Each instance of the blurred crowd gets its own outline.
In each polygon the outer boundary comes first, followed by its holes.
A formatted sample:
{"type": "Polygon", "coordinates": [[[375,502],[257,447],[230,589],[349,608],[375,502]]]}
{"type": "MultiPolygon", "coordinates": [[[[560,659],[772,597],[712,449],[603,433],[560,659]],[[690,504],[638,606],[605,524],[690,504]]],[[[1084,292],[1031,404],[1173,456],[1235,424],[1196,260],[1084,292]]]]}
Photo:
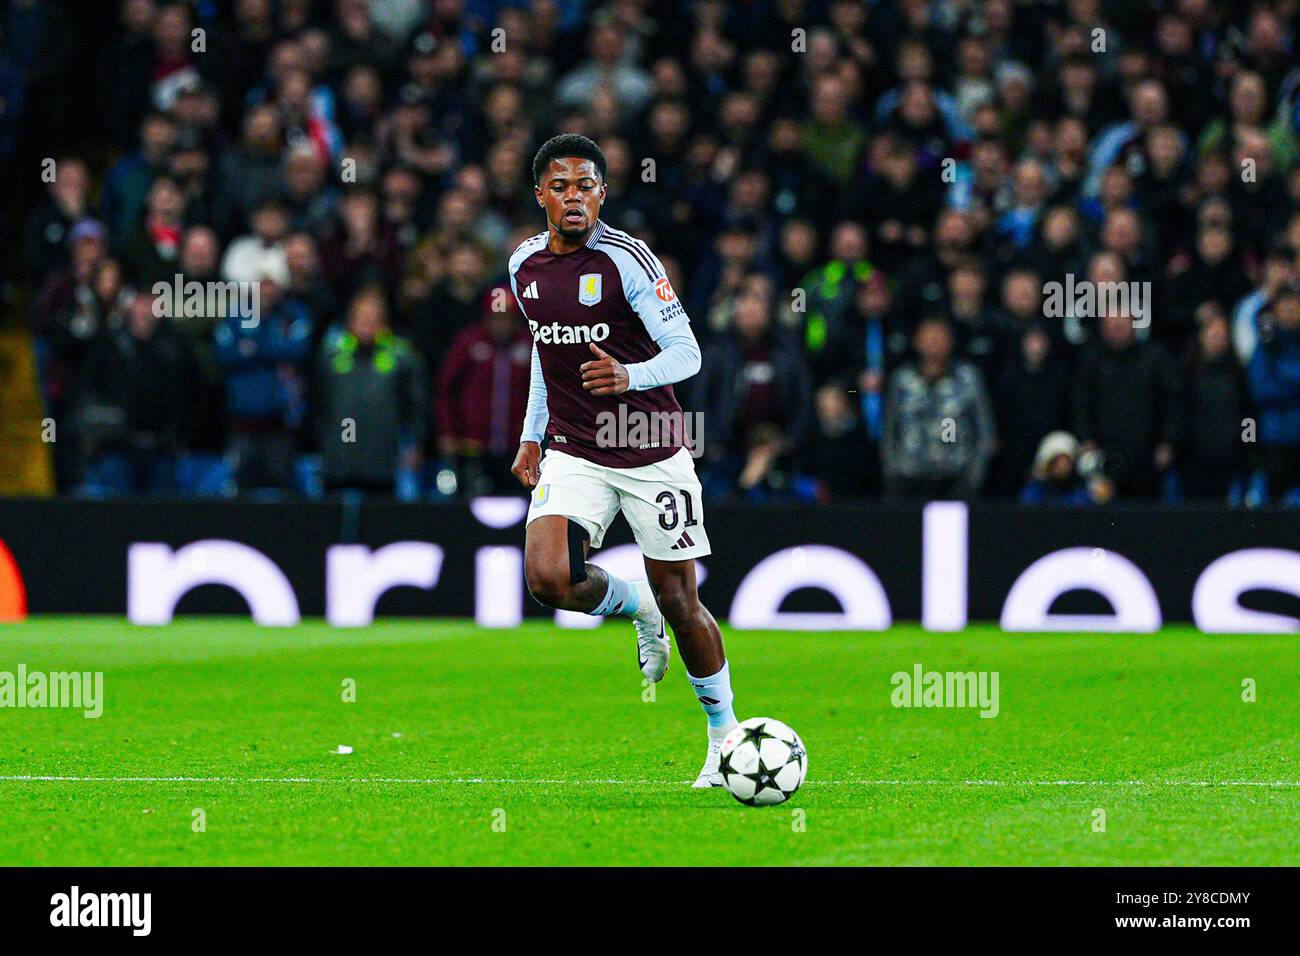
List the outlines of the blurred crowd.
{"type": "MultiPolygon", "coordinates": [[[[995,497],[1083,506],[1118,500],[1300,502],[1300,77],[1295,51],[1300,3],[1194,0],[252,0],[122,0],[93,44],[95,84],[68,99],[101,147],[58,156],[19,239],[43,400],[61,430],[52,450],[62,492],[317,495],[345,488],[410,500],[519,490],[510,475],[527,393],[531,338],[504,280],[510,250],[545,226],[532,195],[531,158],[558,131],[592,136],[609,158],[607,220],[645,240],[663,261],[705,351],[702,373],[677,389],[685,407],[703,413],[699,467],[711,499],[830,501],[864,496],[995,497]],[[188,307],[179,293],[191,282],[257,285],[258,322],[244,306],[188,307]],[[1067,291],[1089,283],[1133,290],[1132,306],[1086,308],[1067,291]]],[[[50,0],[8,0],[0,33],[0,160],[21,114],[50,109],[23,84],[71,55],[62,39],[78,5],[50,0]]]]}

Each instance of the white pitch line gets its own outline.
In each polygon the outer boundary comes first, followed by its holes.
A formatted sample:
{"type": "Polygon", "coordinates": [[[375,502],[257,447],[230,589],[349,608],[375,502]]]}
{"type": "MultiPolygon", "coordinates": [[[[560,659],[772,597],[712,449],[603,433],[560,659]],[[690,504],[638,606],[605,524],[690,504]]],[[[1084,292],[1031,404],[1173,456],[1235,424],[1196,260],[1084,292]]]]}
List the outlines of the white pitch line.
{"type": "MultiPolygon", "coordinates": [[[[113,783],[146,783],[285,784],[311,785],[317,784],[444,785],[571,785],[678,786],[691,782],[638,779],[482,778],[476,777],[440,778],[395,778],[379,777],[355,778],[277,777],[125,776],[14,775],[0,775],[0,782],[113,783]]],[[[1017,780],[966,779],[962,780],[923,779],[861,779],[857,780],[810,780],[807,786],[852,786],[1005,787],[1157,787],[1240,787],[1291,788],[1300,787],[1300,780],[1264,781],[1241,780],[1017,780]]]]}
{"type": "Polygon", "coordinates": [[[815,781],[825,784],[875,786],[948,786],[971,787],[1007,787],[1028,786],[1049,787],[1053,786],[1070,787],[1116,786],[1133,787],[1162,786],[1211,787],[1300,787],[1300,780],[1273,781],[1221,780],[914,780],[879,780],[815,781]]]}

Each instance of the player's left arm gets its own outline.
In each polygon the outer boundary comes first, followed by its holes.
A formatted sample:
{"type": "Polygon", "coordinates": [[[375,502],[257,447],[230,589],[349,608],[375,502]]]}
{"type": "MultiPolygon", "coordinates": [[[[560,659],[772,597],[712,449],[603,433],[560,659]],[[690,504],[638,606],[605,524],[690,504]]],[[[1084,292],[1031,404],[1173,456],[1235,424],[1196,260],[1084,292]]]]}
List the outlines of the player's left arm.
{"type": "Polygon", "coordinates": [[[698,373],[701,367],[701,352],[684,309],[675,294],[659,262],[646,251],[655,268],[649,271],[639,268],[621,269],[625,296],[661,352],[646,361],[622,366],[593,344],[591,348],[597,359],[582,366],[585,387],[594,395],[620,394],[625,391],[650,389],[680,382],[698,373]]]}

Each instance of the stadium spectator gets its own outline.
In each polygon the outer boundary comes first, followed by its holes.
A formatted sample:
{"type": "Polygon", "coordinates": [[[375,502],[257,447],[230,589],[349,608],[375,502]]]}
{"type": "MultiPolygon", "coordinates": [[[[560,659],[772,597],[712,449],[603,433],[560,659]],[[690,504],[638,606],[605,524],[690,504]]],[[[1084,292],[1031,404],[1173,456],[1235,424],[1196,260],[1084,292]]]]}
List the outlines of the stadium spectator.
{"type": "Polygon", "coordinates": [[[137,222],[142,215],[146,199],[155,178],[164,171],[166,160],[176,137],[175,124],[167,114],[151,111],[145,115],[140,124],[140,147],[114,164],[107,173],[101,200],[100,215],[114,239],[120,242],[137,222]]]}
{"type": "Polygon", "coordinates": [[[255,282],[267,275],[273,276],[282,286],[288,282],[287,259],[283,243],[289,232],[290,221],[284,206],[276,199],[267,199],[258,204],[250,216],[251,233],[234,238],[227,247],[221,263],[221,273],[225,280],[243,283],[255,282]]]}
{"type": "Polygon", "coordinates": [[[68,235],[73,226],[89,214],[89,174],[85,163],[78,158],[70,157],[55,161],[54,178],[48,185],[48,196],[29,217],[25,229],[23,254],[28,281],[38,290],[48,275],[67,264],[69,259],[68,235]]]}
{"type": "Polygon", "coordinates": [[[379,198],[369,188],[356,188],[341,199],[335,230],[323,241],[319,251],[321,266],[336,295],[347,300],[361,288],[371,283],[394,284],[400,272],[401,255],[395,230],[382,220],[379,198]]]}
{"type": "Polygon", "coordinates": [[[814,482],[812,496],[822,502],[845,498],[857,498],[879,490],[879,467],[878,450],[870,440],[862,421],[844,389],[832,384],[818,388],[814,396],[815,417],[806,444],[807,451],[803,457],[800,472],[814,482]]]}
{"type": "Polygon", "coordinates": [[[996,440],[990,400],[979,372],[972,364],[954,356],[955,338],[950,323],[943,318],[926,318],[919,323],[912,339],[917,358],[901,367],[891,376],[886,390],[881,456],[885,490],[896,496],[972,497],[981,490],[996,440]]]}
{"type": "Polygon", "coordinates": [[[1166,120],[1168,113],[1168,95],[1162,83],[1154,78],[1147,78],[1135,83],[1129,95],[1129,118],[1110,124],[1098,133],[1088,158],[1089,170],[1083,188],[1084,196],[1095,196],[1100,190],[1105,172],[1115,165],[1124,165],[1130,162],[1146,163],[1145,138],[1148,131],[1166,120]]]}
{"type": "Polygon", "coordinates": [[[731,329],[706,347],[700,375],[694,385],[694,407],[703,414],[705,455],[701,465],[705,490],[722,497],[739,491],[748,497],[763,496],[781,477],[790,453],[800,446],[813,414],[809,375],[797,346],[783,329],[773,324],[771,299],[752,286],[738,296],[731,329]]]}
{"type": "Polygon", "coordinates": [[[803,125],[800,136],[802,150],[811,163],[837,187],[843,189],[849,187],[860,157],[866,145],[866,139],[862,126],[849,115],[850,94],[842,80],[835,76],[824,75],[814,82],[810,100],[810,117],[803,125]]]}
{"type": "Polygon", "coordinates": [[[1068,335],[1068,317],[1048,315],[1044,303],[1044,284],[1038,274],[1026,268],[1013,268],[1005,273],[1001,290],[1001,307],[992,323],[994,329],[999,330],[1000,334],[1018,340],[1031,325],[1040,324],[1052,338],[1055,345],[1064,346],[1068,335]]]}
{"type": "Polygon", "coordinates": [[[259,203],[277,196],[281,190],[283,133],[279,116],[271,106],[263,105],[249,110],[244,119],[240,145],[224,152],[218,160],[214,177],[214,225],[220,236],[231,237],[245,225],[251,212],[259,203]]]}
{"type": "Polygon", "coordinates": [[[1258,440],[1270,498],[1300,505],[1300,399],[1300,292],[1288,289],[1279,296],[1273,310],[1270,334],[1260,341],[1248,368],[1251,395],[1258,408],[1258,440]]]}
{"type": "Polygon", "coordinates": [[[900,137],[882,137],[876,141],[879,147],[875,173],[866,183],[861,200],[847,200],[857,216],[876,224],[870,241],[874,263],[889,273],[895,273],[908,258],[928,244],[931,225],[941,205],[940,185],[929,171],[923,173],[918,166],[916,154],[900,137]]]}
{"type": "Polygon", "coordinates": [[[1071,391],[1068,364],[1042,322],[1035,320],[1027,326],[1013,345],[1017,354],[1002,366],[1000,375],[993,387],[993,400],[999,439],[999,446],[991,477],[991,491],[1009,497],[1022,488],[1044,437],[1050,433],[1067,429],[1070,423],[1071,391]]]}
{"type": "Polygon", "coordinates": [[[898,272],[898,307],[906,322],[914,323],[933,311],[941,309],[949,271],[976,252],[976,216],[955,208],[948,208],[939,214],[934,229],[932,247],[912,257],[898,272]]]}
{"type": "Polygon", "coordinates": [[[80,299],[86,299],[85,290],[92,281],[97,268],[108,254],[108,233],[101,222],[87,217],[80,220],[70,229],[66,237],[69,257],[67,263],[48,274],[31,309],[32,327],[38,338],[47,335],[49,326],[80,299]]]}
{"type": "Polygon", "coordinates": [[[489,271],[487,257],[481,245],[471,241],[465,241],[456,245],[443,263],[437,263],[445,272],[440,281],[433,283],[427,292],[408,306],[404,327],[416,348],[431,367],[437,367],[456,336],[477,320],[489,271]]]}
{"type": "Polygon", "coordinates": [[[1110,313],[1100,321],[1100,339],[1084,351],[1075,380],[1075,433],[1081,441],[1082,452],[1100,451],[1104,457],[1105,474],[1114,482],[1119,497],[1153,498],[1158,494],[1160,478],[1173,462],[1181,432],[1180,385],[1171,359],[1159,344],[1137,341],[1134,319],[1126,313],[1110,313]]]}
{"type": "Polygon", "coordinates": [[[1295,252],[1284,245],[1278,244],[1271,248],[1263,263],[1262,278],[1257,287],[1235,304],[1232,319],[1232,338],[1237,357],[1243,366],[1249,366],[1258,341],[1260,331],[1258,321],[1260,314],[1270,309],[1283,289],[1297,278],[1294,264],[1296,260],[1295,252]]]}
{"type": "Polygon", "coordinates": [[[143,218],[128,231],[121,244],[121,261],[127,278],[141,288],[152,287],[155,282],[171,281],[176,271],[185,224],[182,217],[185,209],[184,197],[178,184],[167,174],[156,176],[150,187],[143,218]]]}
{"type": "Polygon", "coordinates": [[[1186,424],[1183,443],[1178,456],[1184,495],[1190,498],[1210,498],[1223,501],[1244,476],[1246,463],[1243,435],[1247,413],[1247,387],[1245,375],[1233,352],[1227,314],[1217,302],[1207,301],[1198,310],[1196,343],[1185,364],[1183,379],[1186,384],[1186,424]]]}
{"type": "Polygon", "coordinates": [[[853,298],[857,284],[870,278],[875,268],[868,258],[868,240],[865,230],[857,222],[845,221],[837,224],[831,236],[830,247],[831,259],[803,278],[801,285],[806,297],[805,305],[806,313],[803,337],[806,350],[814,356],[824,347],[833,328],[841,321],[853,298]]]}
{"type": "MultiPolygon", "coordinates": [[[[180,493],[208,496],[226,495],[231,491],[232,478],[224,460],[227,441],[225,388],[222,370],[215,352],[213,333],[220,316],[217,308],[185,309],[183,301],[172,307],[167,316],[169,326],[184,337],[190,360],[189,397],[179,427],[180,453],[177,462],[177,489],[180,493]]],[[[182,290],[196,288],[192,283],[199,283],[205,292],[219,279],[220,243],[210,226],[203,225],[187,228],[182,238],[178,269],[183,283],[182,290]]]]}
{"type": "Polygon", "coordinates": [[[1054,431],[1044,436],[1034,455],[1032,477],[1019,493],[1019,500],[1021,504],[1078,507],[1100,503],[1078,471],[1079,442],[1067,431],[1054,431]]]}
{"type": "Polygon", "coordinates": [[[980,371],[986,382],[994,381],[998,370],[1005,362],[1010,331],[1001,315],[989,305],[986,296],[986,277],[975,258],[961,263],[949,273],[946,291],[947,310],[952,320],[958,354],[974,364],[980,371]]]}
{"type": "Polygon", "coordinates": [[[590,58],[560,79],[555,91],[556,102],[563,107],[590,103],[598,90],[609,89],[613,91],[619,106],[628,116],[635,115],[647,104],[653,93],[652,80],[636,63],[632,57],[625,55],[625,36],[613,22],[597,26],[592,30],[589,48],[590,58]]]}
{"type": "Polygon", "coordinates": [[[369,287],[360,291],[349,303],[346,331],[328,336],[322,346],[317,375],[318,409],[315,425],[323,463],[324,484],[327,490],[347,489],[392,495],[399,467],[411,471],[419,469],[428,416],[427,388],[423,361],[406,340],[394,335],[388,326],[386,300],[381,290],[369,287]]]}
{"type": "Polygon", "coordinates": [[[285,157],[283,202],[288,221],[288,229],[321,235],[334,217],[338,199],[337,190],[327,183],[328,162],[322,160],[317,151],[307,144],[300,144],[291,149],[285,157]]]}
{"type": "Polygon", "coordinates": [[[1205,227],[1198,232],[1195,252],[1185,257],[1176,257],[1170,267],[1171,271],[1166,307],[1161,314],[1163,320],[1154,326],[1158,338],[1175,354],[1184,351],[1195,330],[1194,316],[1199,308],[1208,302],[1214,302],[1225,310],[1246,296],[1251,289],[1241,261],[1235,252],[1231,230],[1218,227],[1205,227]]]}
{"type": "Polygon", "coordinates": [[[1064,205],[1056,205],[1044,212],[1036,240],[1020,255],[1016,257],[1013,264],[1025,268],[1042,279],[1043,283],[1059,282],[1065,284],[1067,275],[1081,276],[1085,270],[1085,246],[1080,218],[1075,208],[1064,205]]]}
{"type": "Polygon", "coordinates": [[[211,158],[201,137],[195,130],[186,128],[179,133],[173,150],[168,157],[167,173],[176,182],[182,197],[182,218],[186,223],[210,226],[215,220],[214,198],[211,187],[211,158]]]}
{"type": "Polygon", "coordinates": [[[510,493],[518,487],[510,471],[519,442],[519,431],[527,401],[531,365],[532,343],[521,313],[508,285],[491,288],[482,301],[482,318],[455,337],[438,373],[436,395],[437,445],[440,456],[457,461],[467,484],[478,493],[510,493]]]}
{"type": "Polygon", "coordinates": [[[1028,248],[1036,235],[1042,215],[1048,189],[1046,174],[1041,163],[1034,159],[1025,159],[1018,163],[1012,172],[1013,190],[1012,204],[995,223],[995,239],[1010,245],[1010,250],[1002,254],[1007,258],[1028,248]]]}
{"type": "Polygon", "coordinates": [[[81,404],[81,437],[86,444],[89,458],[85,489],[88,494],[163,493],[173,490],[178,429],[186,408],[189,363],[183,340],[170,330],[162,318],[153,295],[142,292],[133,296],[122,325],[96,338],[87,355],[81,404]]]}
{"type": "Polygon", "coordinates": [[[826,346],[809,360],[815,386],[831,383],[848,389],[856,379],[863,396],[864,406],[863,413],[873,437],[878,440],[880,413],[876,406],[883,392],[884,376],[905,358],[909,346],[906,331],[894,305],[894,293],[889,280],[883,272],[874,272],[870,279],[856,284],[852,307],[830,331],[826,346]]]}
{"type": "MultiPolygon", "coordinates": [[[[218,280],[218,268],[221,260],[219,239],[210,227],[200,225],[188,228],[182,236],[179,259],[179,270],[185,281],[205,282],[218,280]]],[[[202,316],[210,324],[215,320],[215,316],[202,316]]]]}
{"type": "Polygon", "coordinates": [[[293,487],[297,429],[304,423],[304,374],[310,355],[312,324],[303,306],[283,296],[276,280],[264,277],[258,284],[258,311],[252,315],[241,309],[231,311],[216,324],[214,335],[216,358],[225,375],[227,419],[230,431],[227,455],[240,490],[287,489],[293,487]]]}
{"type": "Polygon", "coordinates": [[[296,232],[286,237],[283,244],[288,277],[285,289],[285,295],[302,304],[313,322],[313,342],[317,344],[330,325],[338,319],[337,299],[320,270],[319,258],[315,239],[311,233],[296,232]]]}

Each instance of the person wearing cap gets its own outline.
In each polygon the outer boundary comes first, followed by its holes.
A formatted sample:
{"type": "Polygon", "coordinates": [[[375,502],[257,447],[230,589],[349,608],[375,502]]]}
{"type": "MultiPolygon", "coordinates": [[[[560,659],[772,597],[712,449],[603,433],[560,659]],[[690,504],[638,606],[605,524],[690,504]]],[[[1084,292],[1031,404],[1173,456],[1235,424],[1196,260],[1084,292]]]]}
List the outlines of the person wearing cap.
{"type": "Polygon", "coordinates": [[[1031,479],[1020,492],[1019,499],[1021,504],[1079,507],[1096,503],[1088,484],[1078,472],[1079,443],[1073,435],[1063,430],[1048,433],[1039,445],[1035,456],[1031,479]]]}
{"type": "Polygon", "coordinates": [[[96,267],[108,253],[108,233],[103,224],[97,220],[86,217],[77,221],[67,233],[68,262],[48,275],[31,308],[33,330],[39,336],[44,334],[60,313],[72,304],[77,289],[90,281],[96,267]]]}

